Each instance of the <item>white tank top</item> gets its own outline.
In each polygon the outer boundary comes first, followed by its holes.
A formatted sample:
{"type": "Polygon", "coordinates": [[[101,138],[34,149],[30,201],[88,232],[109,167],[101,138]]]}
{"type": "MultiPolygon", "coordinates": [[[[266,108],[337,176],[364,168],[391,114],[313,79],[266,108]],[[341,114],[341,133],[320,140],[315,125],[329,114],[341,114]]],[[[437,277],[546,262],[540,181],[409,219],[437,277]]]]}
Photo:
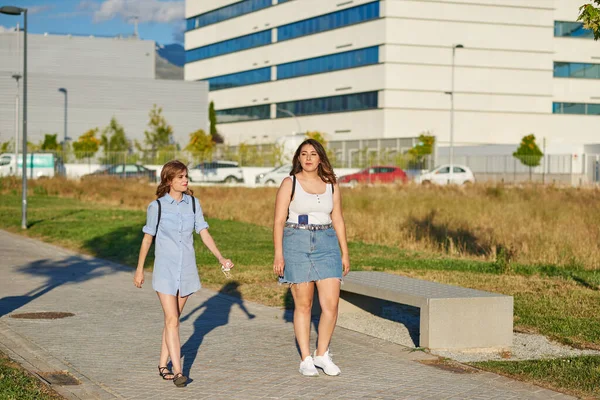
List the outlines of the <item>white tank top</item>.
{"type": "Polygon", "coordinates": [[[296,178],[296,188],[294,192],[294,196],[289,207],[289,216],[287,222],[298,223],[298,216],[304,214],[308,215],[308,224],[329,224],[332,222],[331,217],[331,213],[333,209],[333,198],[332,185],[327,183],[325,192],[321,194],[311,194],[304,191],[299,181],[296,178]]]}

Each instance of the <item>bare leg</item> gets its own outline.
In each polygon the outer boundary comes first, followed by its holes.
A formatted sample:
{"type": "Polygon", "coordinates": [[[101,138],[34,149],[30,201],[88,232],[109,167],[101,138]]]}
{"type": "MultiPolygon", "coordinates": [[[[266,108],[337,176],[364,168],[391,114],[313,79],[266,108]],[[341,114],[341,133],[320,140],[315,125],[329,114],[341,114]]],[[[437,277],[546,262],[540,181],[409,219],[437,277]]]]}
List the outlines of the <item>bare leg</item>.
{"type": "MultiPolygon", "coordinates": [[[[162,342],[159,362],[159,366],[167,366],[169,354],[167,345],[166,340],[166,326],[163,330],[162,338],[162,342]]],[[[179,315],[180,316],[182,312],[188,297],[181,297],[177,296],[178,301],[179,315]]]]}
{"type": "MultiPolygon", "coordinates": [[[[182,368],[180,354],[179,321],[180,311],[185,303],[186,299],[178,296],[169,295],[157,292],[163,309],[165,321],[165,327],[163,333],[164,341],[173,366],[173,373],[177,374],[182,372],[182,368]],[[180,303],[183,299],[183,305],[180,303]]],[[[162,348],[161,350],[161,362],[163,361],[162,348]]]]}
{"type": "Polygon", "coordinates": [[[328,350],[331,339],[336,323],[338,315],[338,308],[340,292],[340,287],[341,283],[339,279],[335,278],[329,278],[315,282],[319,293],[319,301],[322,311],[318,327],[318,343],[316,355],[321,357],[328,350]]]}
{"type": "Polygon", "coordinates": [[[296,338],[301,354],[301,360],[303,360],[310,355],[309,343],[310,337],[311,312],[314,293],[314,282],[308,282],[306,283],[296,284],[292,285],[291,290],[294,300],[295,306],[293,323],[296,338]]]}

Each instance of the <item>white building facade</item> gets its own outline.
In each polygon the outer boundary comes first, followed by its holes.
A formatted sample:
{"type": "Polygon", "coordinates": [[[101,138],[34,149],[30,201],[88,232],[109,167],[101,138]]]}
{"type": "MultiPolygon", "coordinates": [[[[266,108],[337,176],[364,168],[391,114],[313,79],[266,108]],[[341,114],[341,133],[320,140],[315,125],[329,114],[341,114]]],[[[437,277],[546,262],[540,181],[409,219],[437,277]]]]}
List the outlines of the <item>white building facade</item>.
{"type": "Polygon", "coordinates": [[[210,97],[216,104],[220,132],[228,143],[274,142],[276,138],[294,132],[323,131],[330,140],[343,140],[414,137],[425,131],[435,135],[442,146],[451,139],[451,115],[455,115],[453,134],[455,144],[518,143],[523,136],[532,133],[551,142],[598,143],[596,130],[600,117],[600,45],[576,21],[580,0],[338,0],[186,0],[187,30],[185,34],[186,61],[184,78],[189,81],[209,81],[210,97]],[[454,113],[450,104],[454,97],[454,113]]]}
{"type": "MultiPolygon", "coordinates": [[[[144,142],[144,130],[148,130],[149,112],[155,104],[163,109],[163,115],[174,130],[174,141],[184,147],[189,141],[189,134],[199,129],[208,130],[208,85],[204,82],[191,82],[155,79],[155,41],[132,38],[83,37],[66,35],[46,35],[28,34],[28,141],[38,143],[44,139],[44,135],[57,133],[60,143],[64,138],[64,126],[65,94],[58,89],[63,88],[67,90],[67,136],[73,141],[89,130],[97,127],[101,130],[108,125],[113,116],[123,126],[128,139],[144,142]]],[[[23,97],[23,79],[18,81],[11,77],[15,74],[22,75],[23,32],[5,32],[0,35],[0,142],[13,141],[15,136],[16,102],[17,92],[22,105],[23,97]]],[[[22,113],[19,111],[19,130],[22,125],[22,113]]]]}

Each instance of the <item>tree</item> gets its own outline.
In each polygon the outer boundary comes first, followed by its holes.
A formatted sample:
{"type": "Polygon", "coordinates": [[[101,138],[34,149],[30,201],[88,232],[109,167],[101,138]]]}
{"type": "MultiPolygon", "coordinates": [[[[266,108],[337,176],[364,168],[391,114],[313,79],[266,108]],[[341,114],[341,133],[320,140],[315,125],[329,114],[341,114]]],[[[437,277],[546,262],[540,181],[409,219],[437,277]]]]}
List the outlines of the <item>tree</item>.
{"type": "Polygon", "coordinates": [[[80,159],[93,156],[99,149],[101,142],[96,136],[99,130],[98,128],[94,128],[89,130],[85,133],[80,136],[77,141],[73,142],[73,148],[75,152],[75,158],[80,159]]]}
{"type": "Polygon", "coordinates": [[[125,134],[124,128],[118,123],[115,117],[112,117],[108,126],[104,128],[100,139],[100,143],[103,148],[105,158],[102,160],[106,163],[114,163],[117,161],[114,156],[111,157],[111,153],[123,153],[129,151],[130,146],[125,134]]]}
{"type": "Polygon", "coordinates": [[[38,144],[28,141],[27,142],[27,149],[28,153],[31,153],[38,152],[41,150],[41,146],[42,142],[36,143],[38,144]]]}
{"type": "Polygon", "coordinates": [[[224,139],[218,132],[216,127],[217,123],[217,118],[214,103],[212,100],[209,105],[209,111],[208,109],[210,128],[210,135],[212,138],[213,142],[220,144],[224,143],[224,139]]]}
{"type": "Polygon", "coordinates": [[[283,144],[277,143],[273,143],[270,147],[270,151],[267,156],[268,165],[272,165],[276,167],[283,165],[284,161],[284,148],[283,144]]]}
{"type": "Polygon", "coordinates": [[[532,177],[532,168],[540,165],[540,162],[543,156],[543,152],[540,150],[535,141],[535,134],[531,134],[523,137],[519,147],[513,154],[514,157],[521,161],[522,164],[529,167],[529,176],[530,182],[532,177]]]}
{"type": "Polygon", "coordinates": [[[173,158],[173,154],[178,148],[173,139],[173,128],[167,122],[162,113],[162,109],[155,104],[149,114],[150,119],[148,123],[149,130],[144,131],[145,139],[144,141],[145,147],[141,145],[135,140],[135,147],[144,154],[143,159],[145,163],[155,163],[162,164],[173,158]]]}
{"type": "Polygon", "coordinates": [[[199,158],[197,161],[207,160],[212,158],[212,154],[215,143],[210,135],[206,134],[204,130],[200,129],[188,135],[190,136],[190,140],[184,150],[188,151],[192,153],[194,158],[199,158]]]}
{"type": "Polygon", "coordinates": [[[61,147],[57,140],[58,134],[45,134],[44,139],[40,146],[41,150],[46,151],[57,151],[61,150],[61,147]]]}
{"type": "Polygon", "coordinates": [[[423,169],[425,159],[433,153],[435,142],[435,136],[431,135],[430,132],[424,132],[419,135],[417,144],[407,152],[411,158],[409,162],[409,168],[423,169]]]}
{"type": "Polygon", "coordinates": [[[317,141],[323,145],[323,147],[326,147],[328,142],[326,138],[324,133],[317,131],[309,131],[304,135],[309,139],[313,139],[317,141]]]}
{"type": "Polygon", "coordinates": [[[144,131],[145,139],[144,141],[150,151],[155,152],[161,150],[174,150],[173,130],[172,126],[169,125],[162,114],[162,108],[157,106],[155,104],[149,114],[150,119],[148,123],[149,130],[144,131]]]}
{"type": "Polygon", "coordinates": [[[9,151],[13,151],[14,150],[14,146],[11,144],[14,142],[8,141],[0,144],[0,153],[4,153],[9,151]]]}
{"type": "Polygon", "coordinates": [[[592,31],[594,35],[594,40],[598,40],[600,37],[600,0],[591,0],[591,3],[580,6],[579,11],[580,13],[577,20],[583,22],[583,27],[592,31]]]}

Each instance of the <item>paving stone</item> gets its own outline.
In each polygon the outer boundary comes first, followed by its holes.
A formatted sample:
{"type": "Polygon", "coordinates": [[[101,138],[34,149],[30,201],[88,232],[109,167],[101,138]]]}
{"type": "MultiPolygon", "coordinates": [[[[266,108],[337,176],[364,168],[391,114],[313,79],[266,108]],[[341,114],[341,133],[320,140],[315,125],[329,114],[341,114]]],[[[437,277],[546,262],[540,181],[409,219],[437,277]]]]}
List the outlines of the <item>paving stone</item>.
{"type": "MultiPolygon", "coordinates": [[[[58,388],[67,398],[106,399],[112,398],[135,399],[174,398],[179,399],[321,398],[426,399],[538,399],[542,394],[548,398],[572,398],[561,394],[489,373],[458,374],[422,364],[416,361],[434,358],[421,352],[410,352],[404,347],[342,328],[336,328],[330,351],[343,373],[337,377],[306,378],[297,373],[300,359],[295,346],[292,323],[287,322],[282,310],[249,302],[204,289],[190,297],[184,310],[180,329],[185,372],[192,380],[186,388],[178,388],[158,376],[157,368],[163,322],[159,300],[151,287],[151,275],[147,274],[144,289],[133,287],[131,268],[62,249],[45,243],[0,231],[0,342],[0,349],[30,369],[43,372],[67,370],[83,382],[81,386],[58,388]],[[29,320],[10,318],[10,312],[70,311],[75,316],[57,320],[29,320]]],[[[311,343],[314,347],[316,336],[314,331],[311,343]]]]}

